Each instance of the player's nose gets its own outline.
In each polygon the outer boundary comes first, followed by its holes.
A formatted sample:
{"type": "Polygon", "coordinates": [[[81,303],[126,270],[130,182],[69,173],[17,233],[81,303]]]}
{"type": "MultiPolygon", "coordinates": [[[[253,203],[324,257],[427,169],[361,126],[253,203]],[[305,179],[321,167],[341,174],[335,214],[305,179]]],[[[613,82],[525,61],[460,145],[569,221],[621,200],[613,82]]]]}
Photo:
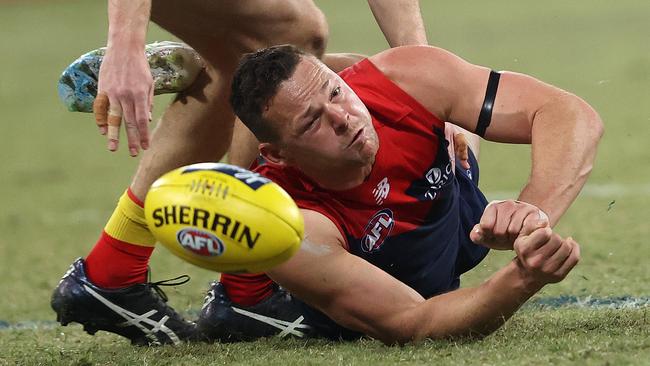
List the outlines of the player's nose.
{"type": "Polygon", "coordinates": [[[342,106],[336,105],[330,105],[326,110],[327,116],[333,128],[337,134],[345,133],[349,127],[350,114],[346,112],[342,106]]]}

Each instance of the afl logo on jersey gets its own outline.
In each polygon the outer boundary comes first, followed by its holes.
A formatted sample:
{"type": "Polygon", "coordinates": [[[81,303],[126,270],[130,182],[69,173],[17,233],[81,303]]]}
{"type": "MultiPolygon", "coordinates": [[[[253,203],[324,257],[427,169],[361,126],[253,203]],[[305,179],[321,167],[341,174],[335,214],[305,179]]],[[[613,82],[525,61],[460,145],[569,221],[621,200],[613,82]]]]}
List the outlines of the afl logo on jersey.
{"type": "Polygon", "coordinates": [[[361,241],[362,250],[369,253],[374,251],[379,250],[385,240],[389,235],[394,225],[393,212],[389,209],[384,209],[374,214],[366,226],[361,241]]]}

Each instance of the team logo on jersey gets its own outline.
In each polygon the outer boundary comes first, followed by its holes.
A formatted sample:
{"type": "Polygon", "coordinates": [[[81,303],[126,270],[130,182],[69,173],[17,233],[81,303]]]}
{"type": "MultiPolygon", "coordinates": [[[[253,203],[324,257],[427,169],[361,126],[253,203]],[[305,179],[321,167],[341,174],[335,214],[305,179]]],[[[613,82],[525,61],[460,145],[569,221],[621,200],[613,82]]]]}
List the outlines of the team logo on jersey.
{"type": "Polygon", "coordinates": [[[384,177],[377,185],[375,189],[372,192],[375,198],[377,205],[381,205],[388,195],[390,190],[390,184],[387,177],[384,177]]]}
{"type": "Polygon", "coordinates": [[[212,234],[204,231],[193,228],[185,228],[177,232],[177,240],[179,244],[186,249],[196,254],[203,256],[220,256],[224,251],[224,245],[219,238],[212,234]]]}
{"type": "Polygon", "coordinates": [[[361,241],[362,250],[369,253],[374,251],[379,250],[385,240],[389,235],[394,225],[393,212],[389,209],[384,209],[377,212],[370,220],[366,226],[361,241]]]}
{"type": "Polygon", "coordinates": [[[438,191],[448,183],[451,179],[453,175],[452,170],[452,166],[451,162],[446,165],[444,171],[439,168],[435,167],[431,168],[425,175],[425,178],[430,186],[424,194],[425,199],[433,200],[437,197],[438,191]]]}
{"type": "Polygon", "coordinates": [[[425,173],[423,178],[415,181],[413,183],[406,193],[416,198],[421,201],[431,200],[432,201],[437,199],[441,191],[452,182],[453,175],[451,161],[442,168],[433,166],[425,173]]]}
{"type": "Polygon", "coordinates": [[[439,199],[443,193],[453,184],[454,176],[452,165],[447,148],[449,144],[445,138],[444,130],[434,126],[433,131],[436,136],[438,141],[437,145],[437,149],[434,160],[427,170],[422,173],[421,178],[412,181],[405,193],[410,196],[415,198],[419,201],[433,201],[439,199]]]}

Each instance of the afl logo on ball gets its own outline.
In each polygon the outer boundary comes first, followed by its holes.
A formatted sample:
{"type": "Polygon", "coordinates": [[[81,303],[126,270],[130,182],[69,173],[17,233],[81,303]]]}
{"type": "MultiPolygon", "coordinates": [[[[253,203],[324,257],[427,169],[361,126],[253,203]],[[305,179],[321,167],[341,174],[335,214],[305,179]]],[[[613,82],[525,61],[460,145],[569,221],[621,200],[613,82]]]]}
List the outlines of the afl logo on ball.
{"type": "Polygon", "coordinates": [[[361,242],[362,249],[366,252],[371,252],[380,249],[384,241],[389,235],[394,225],[393,214],[390,209],[384,209],[377,212],[370,220],[366,226],[364,232],[361,242]]]}
{"type": "Polygon", "coordinates": [[[224,245],[219,238],[212,234],[204,231],[193,228],[186,228],[177,232],[177,241],[182,247],[198,255],[205,256],[220,256],[224,251],[224,245]]]}

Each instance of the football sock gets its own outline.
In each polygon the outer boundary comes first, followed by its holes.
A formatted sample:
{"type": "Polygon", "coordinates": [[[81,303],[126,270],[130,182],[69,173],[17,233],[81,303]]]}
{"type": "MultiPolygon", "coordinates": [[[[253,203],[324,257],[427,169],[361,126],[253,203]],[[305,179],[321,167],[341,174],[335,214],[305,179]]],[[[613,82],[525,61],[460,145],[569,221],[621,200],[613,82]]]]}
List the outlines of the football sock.
{"type": "Polygon", "coordinates": [[[273,281],[265,274],[229,274],[225,273],[221,275],[220,281],[223,285],[230,300],[234,303],[243,306],[252,306],[262,301],[268,297],[273,293],[273,281]]]}
{"type": "Polygon", "coordinates": [[[147,227],[144,214],[143,203],[129,189],[121,196],[116,208],[104,229],[99,239],[86,259],[86,273],[89,279],[97,286],[110,289],[123,288],[134,284],[146,282],[149,259],[154,249],[155,239],[147,227]]]}

